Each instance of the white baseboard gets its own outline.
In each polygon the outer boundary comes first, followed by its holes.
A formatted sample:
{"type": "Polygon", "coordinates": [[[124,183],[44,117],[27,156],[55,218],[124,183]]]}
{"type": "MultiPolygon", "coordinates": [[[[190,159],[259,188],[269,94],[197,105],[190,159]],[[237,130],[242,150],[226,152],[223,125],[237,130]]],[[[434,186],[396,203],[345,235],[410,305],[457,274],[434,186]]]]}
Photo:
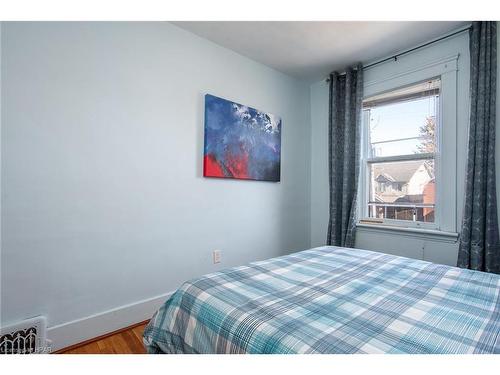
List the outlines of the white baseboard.
{"type": "Polygon", "coordinates": [[[51,351],[56,351],[75,344],[103,335],[151,318],[152,316],[159,308],[174,292],[170,292],[165,294],[109,310],[83,318],[47,328],[47,339],[50,340],[51,351]]]}

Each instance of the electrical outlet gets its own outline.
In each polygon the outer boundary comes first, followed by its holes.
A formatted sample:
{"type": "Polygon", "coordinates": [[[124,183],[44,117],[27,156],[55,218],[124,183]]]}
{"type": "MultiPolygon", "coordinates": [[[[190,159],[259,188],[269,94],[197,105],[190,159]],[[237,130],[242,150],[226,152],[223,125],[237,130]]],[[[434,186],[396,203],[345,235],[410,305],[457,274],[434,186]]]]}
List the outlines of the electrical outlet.
{"type": "Polygon", "coordinates": [[[220,263],[221,259],[221,250],[214,250],[213,253],[213,264],[215,264],[220,263]]]}

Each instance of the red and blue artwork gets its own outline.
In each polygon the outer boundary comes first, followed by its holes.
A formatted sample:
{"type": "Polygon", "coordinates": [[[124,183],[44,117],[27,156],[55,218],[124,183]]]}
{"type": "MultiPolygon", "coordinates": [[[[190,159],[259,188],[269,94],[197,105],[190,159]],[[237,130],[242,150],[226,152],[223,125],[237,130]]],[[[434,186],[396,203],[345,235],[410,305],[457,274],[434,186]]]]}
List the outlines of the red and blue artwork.
{"type": "Polygon", "coordinates": [[[204,177],[213,177],[270,181],[276,182],[280,181],[281,128],[281,119],[276,116],[208,94],[205,97],[205,133],[204,156],[204,177]]]}

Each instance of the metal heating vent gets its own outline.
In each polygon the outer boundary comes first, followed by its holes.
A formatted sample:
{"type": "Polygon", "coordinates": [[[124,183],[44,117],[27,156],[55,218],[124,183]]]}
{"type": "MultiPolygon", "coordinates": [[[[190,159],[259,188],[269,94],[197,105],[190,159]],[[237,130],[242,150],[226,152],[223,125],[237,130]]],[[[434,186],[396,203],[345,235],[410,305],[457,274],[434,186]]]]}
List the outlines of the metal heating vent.
{"type": "Polygon", "coordinates": [[[46,342],[46,318],[41,316],[39,317],[31,318],[18,323],[0,328],[0,354],[22,354],[43,353],[51,351],[46,342]]]}

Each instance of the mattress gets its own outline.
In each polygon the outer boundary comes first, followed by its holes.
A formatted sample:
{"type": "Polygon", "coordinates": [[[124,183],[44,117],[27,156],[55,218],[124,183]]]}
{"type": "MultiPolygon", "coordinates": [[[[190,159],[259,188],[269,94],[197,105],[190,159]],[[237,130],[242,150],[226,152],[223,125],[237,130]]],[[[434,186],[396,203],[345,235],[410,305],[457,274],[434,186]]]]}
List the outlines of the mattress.
{"type": "Polygon", "coordinates": [[[166,302],[153,317],[144,332],[144,343],[149,353],[500,353],[500,276],[363,250],[334,247],[320,247],[210,274],[184,283],[166,302]]]}

